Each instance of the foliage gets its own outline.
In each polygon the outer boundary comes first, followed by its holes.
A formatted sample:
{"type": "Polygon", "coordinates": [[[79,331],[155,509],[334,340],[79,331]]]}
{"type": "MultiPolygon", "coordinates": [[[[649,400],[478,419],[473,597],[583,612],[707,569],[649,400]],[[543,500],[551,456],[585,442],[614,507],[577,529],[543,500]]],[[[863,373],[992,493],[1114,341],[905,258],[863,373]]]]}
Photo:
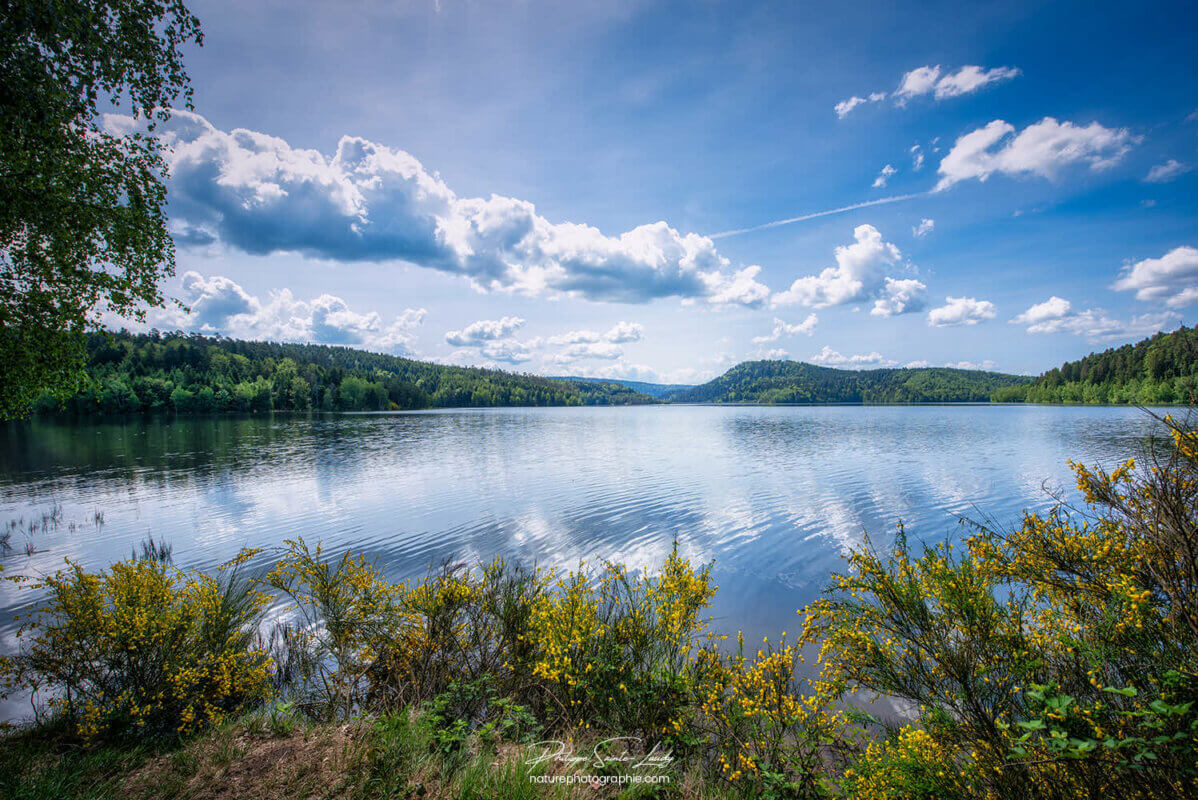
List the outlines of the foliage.
{"type": "Polygon", "coordinates": [[[848,723],[843,713],[826,707],[819,696],[809,691],[805,681],[799,677],[798,666],[804,659],[793,644],[787,644],[785,631],[777,646],[766,638],[753,657],[746,656],[743,634],[739,634],[736,653],[725,657],[714,646],[702,654],[700,722],[714,753],[713,771],[719,779],[739,788],[764,787],[768,796],[796,798],[819,798],[827,795],[826,771],[839,748],[833,747],[848,723]]]}
{"type": "Polygon", "coordinates": [[[171,103],[181,96],[189,103],[190,90],[182,61],[182,47],[201,40],[199,21],[179,0],[92,0],[48,5],[34,0],[9,0],[0,15],[0,201],[0,419],[21,416],[43,391],[66,398],[84,384],[82,333],[106,312],[138,316],[148,306],[162,305],[159,280],[174,273],[174,252],[165,214],[164,163],[152,128],[169,117],[171,103]],[[119,131],[105,124],[102,110],[125,107],[137,121],[134,130],[119,131]]]}
{"type": "Polygon", "coordinates": [[[375,568],[360,555],[345,553],[337,560],[326,559],[321,545],[311,550],[302,539],[287,541],[286,552],[266,579],[266,583],[286,597],[299,617],[299,625],[284,633],[291,676],[305,704],[348,718],[356,709],[363,695],[367,675],[383,641],[390,640],[399,625],[395,612],[399,588],[386,583],[375,568]]]}
{"type": "Polygon", "coordinates": [[[650,397],[614,383],[559,380],[485,369],[454,367],[339,347],[243,341],[214,337],[153,332],[145,335],[94,333],[86,337],[90,383],[63,405],[51,392],[40,397],[36,407],[42,413],[109,415],[145,412],[205,413],[327,410],[360,411],[477,406],[635,404],[653,402],[650,397]]]}
{"type": "Polygon", "coordinates": [[[901,534],[892,553],[883,556],[868,549],[850,556],[851,573],[839,576],[833,592],[805,610],[804,640],[818,644],[821,669],[815,688],[831,701],[859,691],[910,702],[931,739],[949,754],[942,759],[973,771],[969,797],[1091,797],[1095,792],[1124,797],[1180,797],[1198,787],[1198,643],[1192,629],[1196,569],[1194,488],[1198,477],[1194,432],[1166,417],[1172,440],[1148,448],[1149,466],[1137,470],[1132,460],[1109,473],[1074,465],[1087,509],[1073,512],[1063,506],[1046,515],[1028,514],[1018,529],[1005,533],[981,526],[957,554],[950,543],[926,548],[915,557],[901,534]]]}
{"type": "Polygon", "coordinates": [[[264,651],[254,644],[258,619],[267,599],[244,579],[238,567],[254,553],[248,550],[213,574],[179,571],[158,559],[140,558],[114,564],[108,572],[88,573],[76,565],[29,583],[32,589],[47,593],[47,602],[22,621],[22,651],[3,665],[5,687],[51,691],[47,704],[85,739],[108,733],[184,734],[215,723],[266,696],[269,662],[264,651]]]}
{"type": "Polygon", "coordinates": [[[1192,403],[1198,394],[1198,337],[1195,328],[1182,327],[1170,333],[1159,333],[1135,343],[1092,354],[1048,371],[1029,384],[1000,388],[993,393],[992,400],[1003,402],[1166,405],[1192,403]]]}
{"type": "Polygon", "coordinates": [[[1017,386],[1027,382],[1026,378],[998,373],[948,368],[920,368],[857,370],[842,370],[793,361],[768,360],[741,363],[716,379],[702,385],[668,394],[667,399],[673,402],[734,402],[776,404],[785,403],[909,403],[932,402],[985,402],[999,388],[1017,386]]]}

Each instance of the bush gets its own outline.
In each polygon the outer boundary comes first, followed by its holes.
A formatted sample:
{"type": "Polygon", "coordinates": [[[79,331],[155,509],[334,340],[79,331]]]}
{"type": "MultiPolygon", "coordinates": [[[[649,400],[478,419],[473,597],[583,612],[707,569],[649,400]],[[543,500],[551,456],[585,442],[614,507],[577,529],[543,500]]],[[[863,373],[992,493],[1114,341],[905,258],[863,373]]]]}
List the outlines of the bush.
{"type": "Polygon", "coordinates": [[[831,593],[805,610],[804,642],[818,643],[821,672],[814,686],[829,704],[858,691],[909,702],[930,739],[961,768],[974,770],[969,796],[1046,798],[1091,796],[1180,797],[1198,788],[1198,645],[1194,627],[1198,595],[1198,436],[1166,417],[1172,441],[1150,444],[1144,469],[1130,461],[1110,473],[1074,465],[1088,508],[1074,513],[1063,506],[1045,515],[1030,514],[1010,533],[979,526],[958,554],[949,542],[912,555],[901,532],[894,550],[885,556],[869,549],[850,556],[851,572],[838,577],[831,593]]]}
{"type": "Polygon", "coordinates": [[[44,604],[23,621],[20,635],[25,637],[20,652],[3,666],[6,687],[49,692],[48,705],[86,739],[109,733],[184,734],[215,723],[266,697],[270,664],[264,651],[256,643],[256,626],[267,599],[240,575],[240,567],[253,553],[248,550],[213,575],[181,571],[159,560],[139,558],[114,564],[108,572],[90,573],[75,565],[29,584],[48,595],[44,604]]]}

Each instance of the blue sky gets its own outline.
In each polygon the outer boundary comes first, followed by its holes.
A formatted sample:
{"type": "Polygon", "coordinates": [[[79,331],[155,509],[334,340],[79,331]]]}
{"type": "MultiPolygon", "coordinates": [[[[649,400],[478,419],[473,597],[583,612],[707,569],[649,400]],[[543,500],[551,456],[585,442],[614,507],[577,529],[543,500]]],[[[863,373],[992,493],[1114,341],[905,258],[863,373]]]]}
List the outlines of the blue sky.
{"type": "Polygon", "coordinates": [[[206,44],[188,55],[196,106],[162,131],[172,149],[171,214],[179,245],[179,276],[167,287],[192,309],[152,313],[150,323],[257,338],[343,343],[430,359],[536,372],[697,382],[751,357],[787,357],[838,366],[971,363],[1014,372],[1038,372],[1063,360],[1195,321],[1198,304],[1198,46],[1198,9],[1184,3],[784,3],[440,2],[195,2],[206,44]],[[760,225],[852,206],[859,208],[769,227],[760,225]]]}

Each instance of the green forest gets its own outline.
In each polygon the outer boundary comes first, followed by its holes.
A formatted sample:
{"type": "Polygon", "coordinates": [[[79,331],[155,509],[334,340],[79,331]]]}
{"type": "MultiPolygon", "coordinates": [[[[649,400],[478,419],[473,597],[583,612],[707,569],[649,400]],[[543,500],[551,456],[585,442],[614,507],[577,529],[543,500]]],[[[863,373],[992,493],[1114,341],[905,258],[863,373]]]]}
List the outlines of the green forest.
{"type": "Polygon", "coordinates": [[[1198,389],[1198,335],[1195,328],[1183,327],[1171,333],[1160,333],[1135,343],[1092,354],[1048,371],[1030,383],[999,388],[991,398],[998,402],[1118,404],[1140,404],[1144,405],[1190,403],[1198,389]]]}
{"type": "Polygon", "coordinates": [[[887,403],[948,402],[987,402],[999,388],[1020,388],[1032,379],[998,373],[945,368],[842,370],[793,361],[768,360],[742,363],[709,383],[669,395],[668,400],[679,402],[807,403],[887,403]]]}
{"type": "Polygon", "coordinates": [[[162,411],[185,413],[253,412],[280,410],[368,411],[456,407],[648,404],[652,399],[619,384],[565,381],[485,369],[456,367],[372,353],[336,346],[256,342],[173,333],[128,334],[91,333],[87,339],[89,384],[64,405],[47,393],[36,403],[38,412],[86,415],[162,411]]]}
{"type": "Polygon", "coordinates": [[[181,333],[92,333],[87,336],[89,384],[65,404],[46,393],[35,406],[38,413],[88,416],[146,412],[206,413],[327,410],[356,411],[467,407],[613,405],[668,403],[754,403],[758,404],[996,402],[1151,404],[1189,403],[1198,387],[1198,332],[1186,327],[1069,362],[1036,377],[950,368],[843,370],[793,361],[754,361],[742,363],[705,385],[683,386],[573,378],[550,378],[488,369],[451,366],[327,345],[256,342],[181,333]]]}

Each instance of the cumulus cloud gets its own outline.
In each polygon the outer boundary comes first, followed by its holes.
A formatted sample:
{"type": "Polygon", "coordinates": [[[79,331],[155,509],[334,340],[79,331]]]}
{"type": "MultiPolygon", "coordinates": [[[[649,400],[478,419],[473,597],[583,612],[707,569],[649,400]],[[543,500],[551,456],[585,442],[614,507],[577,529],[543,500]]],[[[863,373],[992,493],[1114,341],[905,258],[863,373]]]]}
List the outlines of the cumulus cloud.
{"type": "Polygon", "coordinates": [[[1032,175],[1053,179],[1067,166],[1082,163],[1097,171],[1110,167],[1117,163],[1139,139],[1124,128],[1109,129],[1096,122],[1083,126],[1046,117],[1015,135],[1016,128],[1003,120],[996,120],[959,138],[939,166],[940,179],[934,190],[941,191],[961,181],[972,179],[983,181],[997,173],[1013,176],[1032,175]]]}
{"type": "MultiPolygon", "coordinates": [[[[244,129],[219,130],[198,114],[179,110],[160,130],[170,169],[171,215],[196,241],[216,241],[251,254],[294,252],[317,258],[345,261],[402,261],[462,276],[478,290],[554,296],[574,296],[596,301],[639,303],[669,296],[718,305],[758,305],[768,297],[768,289],[755,281],[758,267],[733,268],[708,237],[676,231],[663,221],[644,225],[613,237],[585,224],[549,222],[528,202],[498,195],[482,198],[461,198],[411,154],[357,137],[342,136],[333,155],[293,147],[283,139],[244,129]]],[[[138,122],[114,114],[105,119],[113,131],[136,130],[138,122]]]]}
{"type": "Polygon", "coordinates": [[[889,317],[922,310],[926,304],[926,285],[915,279],[895,279],[887,277],[870,313],[874,316],[889,317]]]}
{"type": "Polygon", "coordinates": [[[617,323],[604,334],[604,339],[609,342],[618,343],[623,343],[639,341],[643,338],[644,334],[643,326],[637,323],[622,321],[617,323]]]}
{"type": "Polygon", "coordinates": [[[1121,276],[1110,287],[1117,291],[1134,291],[1137,300],[1155,302],[1164,302],[1166,306],[1173,308],[1186,307],[1198,301],[1198,248],[1180,245],[1159,258],[1150,258],[1135,263],[1126,268],[1121,276]]]}
{"type": "Polygon", "coordinates": [[[1068,300],[1053,295],[1048,300],[1034,305],[1010,320],[1011,324],[1025,325],[1028,334],[1044,334],[1067,333],[1085,337],[1092,341],[1143,337],[1167,329],[1178,323],[1182,317],[1171,311],[1138,315],[1125,322],[1111,317],[1103,309],[1090,309],[1075,311],[1068,300]]]}
{"type": "MultiPolygon", "coordinates": [[[[249,293],[233,280],[223,276],[206,277],[195,271],[187,271],[180,277],[178,297],[188,309],[172,307],[150,310],[144,325],[249,339],[352,346],[378,352],[409,355],[415,329],[421,325],[427,313],[426,309],[407,309],[387,323],[378,312],[353,311],[342,298],[327,294],[305,301],[296,299],[291,291],[285,288],[272,291],[265,301],[249,293]]],[[[141,327],[131,321],[115,318],[103,320],[108,327],[141,327]]]]}
{"type": "Polygon", "coordinates": [[[875,304],[872,313],[882,316],[918,310],[921,306],[925,285],[915,279],[897,280],[887,277],[886,272],[900,260],[902,254],[895,245],[884,241],[879,231],[871,225],[863,224],[854,229],[855,243],[835,248],[834,255],[837,265],[825,269],[818,275],[799,277],[786,291],[776,293],[770,301],[774,306],[801,304],[817,308],[873,300],[875,304]]]}
{"type": "Polygon", "coordinates": [[[912,235],[917,238],[923,238],[933,231],[934,227],[934,220],[929,218],[923,218],[918,225],[912,228],[912,235]]]}
{"type": "Polygon", "coordinates": [[[817,365],[859,369],[893,366],[896,362],[885,358],[876,351],[865,354],[844,355],[825,345],[819,353],[810,357],[809,361],[817,365]]]}
{"type": "Polygon", "coordinates": [[[772,333],[765,335],[752,338],[753,344],[761,344],[776,341],[783,336],[792,336],[801,334],[812,335],[818,322],[818,317],[814,313],[808,315],[802,322],[793,324],[788,323],[781,319],[775,318],[772,333]]]}
{"type": "Polygon", "coordinates": [[[922,360],[914,360],[903,364],[904,368],[914,369],[921,368],[926,368],[932,366],[929,361],[921,359],[922,360]]]}
{"type": "Polygon", "coordinates": [[[555,345],[564,345],[605,342],[616,343],[627,343],[641,340],[644,334],[643,326],[638,323],[620,321],[603,334],[592,330],[575,330],[549,337],[546,342],[555,345]]]}
{"type": "Polygon", "coordinates": [[[1031,306],[1025,311],[1013,318],[1011,322],[1015,324],[1024,324],[1029,326],[1029,332],[1042,332],[1031,328],[1043,323],[1064,318],[1070,314],[1072,310],[1070,301],[1054,295],[1047,300],[1031,306]]]}
{"type": "Polygon", "coordinates": [[[996,307],[992,302],[969,297],[949,297],[945,298],[947,304],[930,310],[927,317],[929,325],[935,327],[947,327],[975,325],[984,320],[993,318],[996,314],[996,307]]]}
{"type": "Polygon", "coordinates": [[[872,188],[885,188],[889,179],[893,175],[898,171],[890,164],[886,164],[880,171],[872,184],[872,188]]]}
{"type": "Polygon", "coordinates": [[[1174,159],[1170,159],[1164,163],[1153,166],[1144,179],[1147,183],[1166,183],[1171,181],[1192,170],[1192,166],[1185,164],[1174,159]]]}
{"type": "Polygon", "coordinates": [[[517,317],[505,316],[498,320],[480,320],[473,323],[460,330],[449,331],[445,335],[445,341],[454,347],[465,347],[478,346],[484,342],[502,339],[508,337],[525,324],[525,319],[517,317]]]}

